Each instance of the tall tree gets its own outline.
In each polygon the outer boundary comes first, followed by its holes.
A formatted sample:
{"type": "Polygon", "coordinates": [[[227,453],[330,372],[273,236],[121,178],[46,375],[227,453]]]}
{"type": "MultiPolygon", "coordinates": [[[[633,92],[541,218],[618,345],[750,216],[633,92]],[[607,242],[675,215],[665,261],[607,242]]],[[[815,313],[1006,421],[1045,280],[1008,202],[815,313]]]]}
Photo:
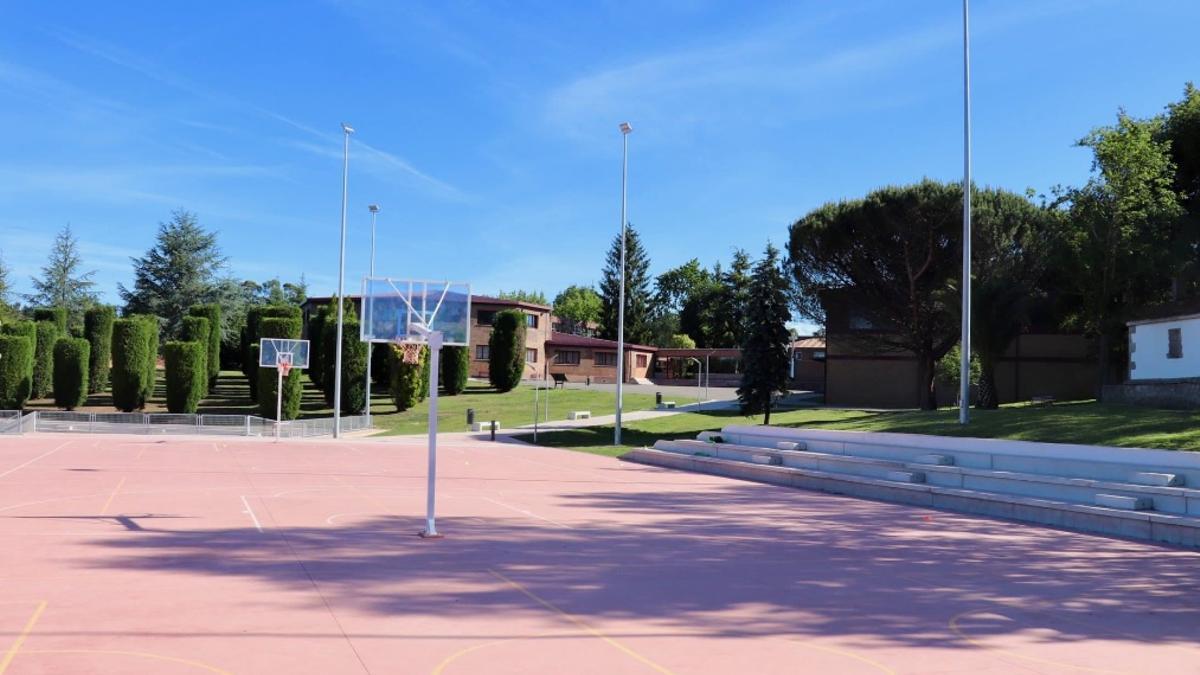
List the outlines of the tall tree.
{"type": "Polygon", "coordinates": [[[525,371],[525,343],[526,327],[524,313],[514,309],[499,311],[494,318],[492,332],[489,339],[489,382],[500,392],[510,391],[518,386],[525,371]]]}
{"type": "Polygon", "coordinates": [[[547,306],[550,304],[545,295],[542,291],[529,291],[517,289],[519,290],[508,291],[500,290],[497,297],[503,299],[547,306]]]}
{"type": "Polygon", "coordinates": [[[92,279],[95,271],[84,271],[77,240],[68,223],[56,236],[46,265],[42,267],[41,275],[32,279],[34,293],[26,296],[27,302],[34,305],[65,309],[68,313],[68,325],[73,328],[82,327],[83,313],[97,301],[97,295],[94,290],[95,283],[92,279]]]}
{"type": "Polygon", "coordinates": [[[125,303],[125,314],[153,314],[164,320],[166,336],[175,337],[188,307],[213,300],[217,294],[217,274],[227,261],[218,246],[216,234],[203,229],[194,214],[184,210],[173,212],[170,222],[160,223],[155,245],[141,258],[131,258],[134,266],[134,285],[131,290],[119,284],[119,292],[125,303]]]}
{"type": "Polygon", "coordinates": [[[725,275],[719,262],[706,275],[703,281],[691,290],[680,311],[680,330],[688,335],[701,347],[730,346],[730,343],[721,344],[722,340],[717,334],[721,329],[722,322],[718,319],[722,287],[719,280],[725,275]]]}
{"type": "MultiPolygon", "coordinates": [[[[624,322],[625,338],[628,343],[647,343],[652,338],[649,322],[652,299],[650,288],[649,266],[650,262],[636,231],[631,224],[626,229],[625,305],[624,322]]],[[[601,305],[600,338],[617,340],[620,278],[621,237],[617,234],[607,255],[600,285],[601,305]]]]}
{"type": "Polygon", "coordinates": [[[577,334],[585,333],[587,326],[596,324],[601,319],[602,301],[600,296],[591,286],[571,285],[562,291],[554,298],[553,307],[554,315],[563,323],[563,327],[566,332],[577,334]]]}
{"type": "Polygon", "coordinates": [[[737,391],[742,413],[748,415],[764,413],[764,424],[768,424],[775,395],[786,395],[789,366],[791,335],[786,325],[791,317],[789,293],[790,282],[781,265],[779,250],[769,243],[763,257],[754,267],[749,286],[749,293],[755,300],[747,304],[743,335],[742,350],[744,368],[741,384],[737,391]]]}
{"type": "Polygon", "coordinates": [[[1200,91],[1190,81],[1186,86],[1181,100],[1168,105],[1159,138],[1169,143],[1170,155],[1176,167],[1174,186],[1187,213],[1186,218],[1181,219],[1180,236],[1174,245],[1184,256],[1185,262],[1178,271],[1172,294],[1177,298],[1200,296],[1200,91]]]}
{"type": "Polygon", "coordinates": [[[800,313],[817,324],[826,322],[820,300],[821,293],[842,288],[853,294],[856,311],[881,329],[863,338],[865,343],[876,349],[910,353],[918,362],[917,392],[922,409],[935,409],[934,364],[958,341],[959,331],[952,307],[957,305],[949,281],[956,276],[961,258],[959,251],[962,198],[962,187],[927,180],[910,186],[882,188],[861,199],[824,204],[795,223],[790,227],[790,265],[797,284],[796,300],[800,313]]]}
{"type": "Polygon", "coordinates": [[[656,313],[672,312],[677,313],[681,312],[687,301],[701,289],[710,283],[712,278],[710,272],[702,267],[698,259],[694,258],[661,274],[655,280],[654,308],[656,313]]]}
{"type": "Polygon", "coordinates": [[[743,249],[736,249],[728,271],[718,278],[719,291],[716,296],[716,305],[712,314],[709,337],[715,346],[728,346],[741,344],[744,340],[745,324],[751,297],[751,258],[743,249]]]}
{"type": "Polygon", "coordinates": [[[1068,191],[1070,235],[1075,271],[1073,277],[1084,302],[1081,326],[1098,339],[1097,389],[1108,381],[1116,357],[1123,353],[1121,335],[1130,309],[1171,299],[1175,274],[1182,268],[1191,252],[1176,247],[1183,211],[1175,186],[1175,166],[1169,154],[1169,142],[1160,139],[1162,120],[1139,120],[1120,112],[1116,125],[1095,129],[1078,144],[1093,151],[1093,176],[1084,187],[1068,191]]]}

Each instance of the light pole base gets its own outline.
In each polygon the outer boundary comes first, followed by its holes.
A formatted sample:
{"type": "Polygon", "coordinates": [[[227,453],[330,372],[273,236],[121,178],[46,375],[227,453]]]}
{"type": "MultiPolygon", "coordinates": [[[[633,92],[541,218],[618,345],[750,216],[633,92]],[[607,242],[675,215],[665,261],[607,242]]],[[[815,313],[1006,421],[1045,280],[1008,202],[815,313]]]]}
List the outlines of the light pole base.
{"type": "Polygon", "coordinates": [[[443,535],[435,531],[431,532],[427,530],[423,530],[418,533],[419,537],[423,539],[439,539],[443,538],[443,535]]]}

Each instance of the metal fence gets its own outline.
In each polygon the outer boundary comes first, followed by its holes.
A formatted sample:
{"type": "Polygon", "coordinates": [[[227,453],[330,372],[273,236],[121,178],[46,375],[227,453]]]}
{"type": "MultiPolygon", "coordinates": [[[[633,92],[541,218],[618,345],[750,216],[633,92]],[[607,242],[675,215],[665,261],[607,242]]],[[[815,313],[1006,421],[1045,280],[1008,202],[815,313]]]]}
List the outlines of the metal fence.
{"type": "MultiPolygon", "coordinates": [[[[27,413],[22,417],[18,411],[0,411],[0,434],[27,432],[31,431],[44,432],[111,433],[157,435],[220,435],[243,436],[275,436],[276,421],[256,416],[234,415],[154,413],[95,413],[39,410],[27,413]]],[[[280,436],[290,438],[332,436],[335,419],[329,418],[285,421],[278,424],[280,436]]],[[[366,416],[341,417],[341,431],[346,432],[370,429],[366,416]]]]}

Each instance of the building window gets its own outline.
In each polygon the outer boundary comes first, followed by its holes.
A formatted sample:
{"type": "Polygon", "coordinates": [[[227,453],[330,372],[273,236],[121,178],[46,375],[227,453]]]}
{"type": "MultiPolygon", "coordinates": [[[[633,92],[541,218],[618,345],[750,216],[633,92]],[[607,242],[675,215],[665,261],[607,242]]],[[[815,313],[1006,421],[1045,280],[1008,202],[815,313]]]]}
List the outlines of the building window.
{"type": "Polygon", "coordinates": [[[1179,359],[1183,357],[1183,349],[1181,328],[1172,328],[1168,330],[1168,349],[1167,358],[1174,359],[1179,359]]]}
{"type": "Polygon", "coordinates": [[[477,324],[489,326],[493,324],[496,311],[492,310],[480,310],[477,314],[477,324]]]}
{"type": "Polygon", "coordinates": [[[822,350],[817,350],[819,351],[814,351],[812,356],[812,360],[817,361],[824,361],[826,358],[826,353],[822,350]]]}
{"type": "Polygon", "coordinates": [[[533,348],[526,348],[526,363],[536,363],[538,354],[537,349],[533,348]]]}
{"type": "Polygon", "coordinates": [[[794,350],[793,356],[795,361],[800,361],[804,360],[804,355],[803,351],[799,350],[794,350]]]}
{"type": "Polygon", "coordinates": [[[525,314],[526,326],[532,328],[538,328],[539,322],[539,317],[534,314],[525,314]]]}
{"type": "Polygon", "coordinates": [[[490,359],[489,345],[477,345],[475,355],[476,360],[485,361],[490,359]]]}
{"type": "Polygon", "coordinates": [[[567,365],[578,365],[580,362],[580,351],[556,351],[554,360],[556,364],[567,365]]]}
{"type": "Polygon", "coordinates": [[[647,355],[643,354],[636,354],[636,368],[645,368],[647,365],[647,355]]]}
{"type": "Polygon", "coordinates": [[[594,356],[596,366],[604,366],[615,367],[617,364],[616,352],[596,352],[594,356]]]}

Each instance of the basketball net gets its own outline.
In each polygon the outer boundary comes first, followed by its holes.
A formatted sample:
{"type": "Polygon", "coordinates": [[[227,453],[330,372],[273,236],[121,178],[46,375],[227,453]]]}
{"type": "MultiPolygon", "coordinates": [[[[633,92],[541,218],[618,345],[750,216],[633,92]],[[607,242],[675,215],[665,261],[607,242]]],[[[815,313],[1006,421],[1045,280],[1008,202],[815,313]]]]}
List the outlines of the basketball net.
{"type": "Polygon", "coordinates": [[[414,342],[397,339],[395,343],[402,353],[402,362],[408,364],[418,364],[420,360],[423,344],[418,342],[414,342]]]}
{"type": "Polygon", "coordinates": [[[292,358],[291,354],[279,354],[277,361],[277,367],[281,376],[287,378],[292,367],[292,358]]]}

